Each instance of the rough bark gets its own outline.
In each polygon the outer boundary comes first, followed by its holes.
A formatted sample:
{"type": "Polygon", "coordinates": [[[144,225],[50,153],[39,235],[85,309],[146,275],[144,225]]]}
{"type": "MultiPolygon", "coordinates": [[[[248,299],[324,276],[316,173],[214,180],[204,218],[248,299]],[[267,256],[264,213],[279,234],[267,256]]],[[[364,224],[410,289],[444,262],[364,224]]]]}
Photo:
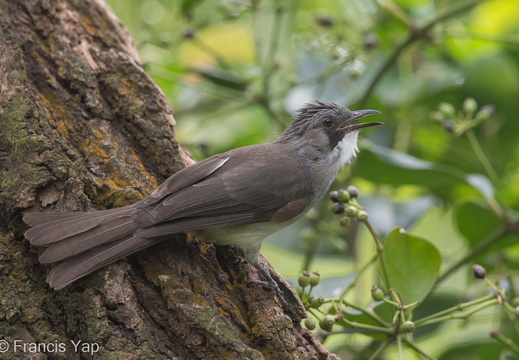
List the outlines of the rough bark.
{"type": "Polygon", "coordinates": [[[94,0],[0,0],[0,340],[6,340],[10,348],[0,354],[1,359],[263,359],[331,359],[337,356],[328,353],[311,334],[299,326],[305,311],[285,282],[283,287],[291,304],[283,310],[273,291],[250,283],[260,275],[240,258],[239,249],[202,243],[188,236],[179,236],[102,269],[60,291],[50,290],[43,279],[50,268],[37,263],[39,249],[32,248],[21,234],[26,230],[20,218],[27,211],[100,209],[128,204],[141,198],[168,176],[182,168],[189,161],[175,141],[173,129],[174,119],[162,93],[139,66],[139,60],[126,31],[103,2],[94,0]],[[72,342],[82,342],[76,350],[72,342]]]}

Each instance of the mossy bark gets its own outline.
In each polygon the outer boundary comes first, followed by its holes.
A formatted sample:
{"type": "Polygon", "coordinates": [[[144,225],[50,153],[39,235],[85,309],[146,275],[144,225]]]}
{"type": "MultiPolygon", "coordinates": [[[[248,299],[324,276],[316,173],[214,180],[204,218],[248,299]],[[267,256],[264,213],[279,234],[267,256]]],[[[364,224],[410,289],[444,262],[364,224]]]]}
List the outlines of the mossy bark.
{"type": "Polygon", "coordinates": [[[283,310],[272,291],[251,283],[260,276],[241,258],[238,249],[201,243],[192,237],[181,235],[102,269],[60,291],[50,290],[44,280],[50,268],[37,262],[39,250],[31,247],[22,235],[26,229],[20,217],[27,211],[81,211],[121,206],[140,199],[167,177],[191,162],[174,139],[174,119],[162,93],[141,68],[127,32],[101,0],[0,0],[0,345],[0,359],[331,359],[337,357],[328,353],[311,334],[299,326],[305,311],[286,283],[282,283],[290,305],[283,310]]]}

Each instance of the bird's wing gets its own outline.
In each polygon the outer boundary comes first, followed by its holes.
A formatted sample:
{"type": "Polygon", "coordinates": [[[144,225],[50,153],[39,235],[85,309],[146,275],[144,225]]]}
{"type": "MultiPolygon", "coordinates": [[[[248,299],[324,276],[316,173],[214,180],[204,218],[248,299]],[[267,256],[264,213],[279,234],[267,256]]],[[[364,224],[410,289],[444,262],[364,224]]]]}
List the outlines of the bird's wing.
{"type": "Polygon", "coordinates": [[[138,220],[141,228],[152,227],[168,224],[169,229],[191,230],[212,227],[270,221],[282,223],[296,217],[306,210],[312,199],[312,185],[304,175],[305,171],[301,164],[293,163],[294,157],[278,151],[273,153],[278,154],[274,159],[272,155],[275,144],[263,144],[259,146],[253,146],[242,148],[223,154],[228,160],[208,176],[197,182],[187,181],[190,185],[162,197],[162,200],[143,208],[138,220]]]}
{"type": "Polygon", "coordinates": [[[145,205],[151,205],[156,203],[167,196],[175,193],[201,180],[210,175],[228,161],[229,157],[216,155],[187,167],[171,176],[158,187],[143,201],[145,205]]]}

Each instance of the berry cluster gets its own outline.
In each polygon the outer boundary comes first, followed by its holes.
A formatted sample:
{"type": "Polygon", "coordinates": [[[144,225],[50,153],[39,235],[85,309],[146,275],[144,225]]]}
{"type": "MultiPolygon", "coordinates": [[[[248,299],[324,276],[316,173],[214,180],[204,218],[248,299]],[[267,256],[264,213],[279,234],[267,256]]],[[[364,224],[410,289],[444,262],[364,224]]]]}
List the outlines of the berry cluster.
{"type": "Polygon", "coordinates": [[[368,218],[368,214],[362,206],[357,202],[358,190],[355,186],[349,186],[346,190],[341,189],[341,190],[330,192],[329,197],[333,202],[332,209],[333,212],[340,215],[344,214],[340,220],[340,225],[347,228],[351,223],[351,219],[356,218],[360,222],[365,222],[368,218]]]}

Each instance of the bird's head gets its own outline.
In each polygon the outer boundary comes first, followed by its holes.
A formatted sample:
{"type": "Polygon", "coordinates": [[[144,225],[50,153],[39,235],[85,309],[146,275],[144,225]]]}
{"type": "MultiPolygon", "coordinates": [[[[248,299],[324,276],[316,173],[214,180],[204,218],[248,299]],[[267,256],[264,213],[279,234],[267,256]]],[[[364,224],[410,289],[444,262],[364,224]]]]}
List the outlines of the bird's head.
{"type": "Polygon", "coordinates": [[[290,125],[280,136],[277,141],[286,143],[288,146],[299,148],[303,150],[307,149],[310,157],[316,157],[324,156],[331,157],[334,161],[338,161],[341,165],[349,161],[355,154],[357,150],[357,137],[360,130],[364,128],[384,124],[379,122],[352,123],[356,120],[365,116],[375,114],[380,114],[380,112],[375,110],[362,110],[352,111],[338,104],[315,101],[315,102],[307,104],[297,111],[295,118],[290,125]]]}

